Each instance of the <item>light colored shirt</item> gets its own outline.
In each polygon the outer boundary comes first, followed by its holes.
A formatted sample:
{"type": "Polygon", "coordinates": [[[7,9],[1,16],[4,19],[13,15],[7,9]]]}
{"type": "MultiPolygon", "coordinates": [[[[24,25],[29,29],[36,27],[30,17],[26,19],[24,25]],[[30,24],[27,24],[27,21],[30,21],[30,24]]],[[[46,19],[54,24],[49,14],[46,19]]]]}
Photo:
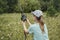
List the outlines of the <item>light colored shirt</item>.
{"type": "Polygon", "coordinates": [[[34,23],[36,24],[32,24],[29,28],[28,31],[30,34],[33,33],[33,40],[49,40],[48,35],[48,31],[45,23],[44,26],[44,32],[43,34],[39,24],[38,23],[34,23]]]}

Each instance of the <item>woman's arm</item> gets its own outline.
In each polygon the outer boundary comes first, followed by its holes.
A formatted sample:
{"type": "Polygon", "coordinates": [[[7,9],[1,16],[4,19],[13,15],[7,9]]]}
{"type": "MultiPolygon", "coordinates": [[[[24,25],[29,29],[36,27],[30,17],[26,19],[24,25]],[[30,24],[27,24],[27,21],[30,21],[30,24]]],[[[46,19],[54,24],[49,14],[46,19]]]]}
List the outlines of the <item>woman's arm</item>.
{"type": "Polygon", "coordinates": [[[27,18],[27,21],[30,27],[31,24],[29,20],[27,18]]]}
{"type": "MultiPolygon", "coordinates": [[[[27,27],[26,29],[26,25],[25,22],[22,21],[23,26],[24,30],[25,33],[29,33],[27,27]]],[[[29,20],[27,18],[27,21],[30,27],[31,24],[29,20]]]]}
{"type": "Polygon", "coordinates": [[[28,33],[28,29],[26,27],[25,22],[22,21],[23,26],[25,34],[26,33],[28,33]]]}

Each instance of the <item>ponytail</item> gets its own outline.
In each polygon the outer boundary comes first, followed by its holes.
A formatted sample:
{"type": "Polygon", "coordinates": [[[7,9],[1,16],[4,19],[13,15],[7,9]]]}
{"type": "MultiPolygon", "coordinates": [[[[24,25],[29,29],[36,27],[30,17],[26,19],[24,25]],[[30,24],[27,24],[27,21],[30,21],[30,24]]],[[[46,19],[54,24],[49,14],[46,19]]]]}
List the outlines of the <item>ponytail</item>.
{"type": "MultiPolygon", "coordinates": [[[[39,22],[39,24],[44,26],[44,24],[43,20],[41,18],[42,16],[38,17],[36,17],[38,22],[39,22]]],[[[42,29],[43,33],[44,31],[44,27],[42,29]]]]}

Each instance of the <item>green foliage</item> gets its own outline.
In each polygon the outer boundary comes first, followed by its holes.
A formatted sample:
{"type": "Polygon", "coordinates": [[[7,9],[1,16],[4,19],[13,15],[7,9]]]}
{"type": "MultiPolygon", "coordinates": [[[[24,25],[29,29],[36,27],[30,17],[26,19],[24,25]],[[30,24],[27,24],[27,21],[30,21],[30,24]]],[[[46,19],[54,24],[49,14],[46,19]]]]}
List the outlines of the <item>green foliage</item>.
{"type": "Polygon", "coordinates": [[[7,4],[9,7],[7,12],[12,13],[10,12],[15,12],[16,7],[18,2],[18,0],[7,0],[8,3],[7,4]]]}
{"type": "Polygon", "coordinates": [[[17,12],[17,13],[21,12],[21,8],[20,7],[22,7],[23,8],[23,12],[30,12],[34,10],[40,9],[40,10],[45,11],[45,12],[48,11],[48,14],[47,15],[49,14],[50,15],[52,16],[54,14],[55,15],[56,10],[57,12],[60,12],[60,0],[0,0],[0,15],[1,13],[5,13],[8,12],[9,13],[17,12]],[[52,14],[51,12],[53,12],[52,14]],[[52,11],[50,12],[50,11],[52,11]],[[20,5],[21,4],[21,5],[20,5]],[[52,7],[53,6],[53,7],[52,7]],[[52,7],[52,8],[51,7],[52,7]]]}
{"type": "Polygon", "coordinates": [[[51,7],[47,9],[47,16],[54,17],[52,16],[56,16],[57,11],[52,7],[51,7]]]}
{"type": "Polygon", "coordinates": [[[38,0],[40,5],[42,6],[40,7],[42,11],[46,11],[47,9],[47,2],[48,4],[47,0],[38,0]]]}
{"type": "Polygon", "coordinates": [[[38,0],[25,0],[27,1],[23,0],[20,0],[21,7],[24,9],[24,12],[32,12],[30,11],[40,9],[40,5],[38,0]],[[22,3],[22,1],[23,1],[23,2],[22,3]]]}
{"type": "Polygon", "coordinates": [[[18,0],[0,0],[0,13],[12,12],[15,12],[16,11],[16,7],[18,2],[18,0]]]}
{"type": "Polygon", "coordinates": [[[60,11],[60,0],[53,0],[54,2],[53,3],[55,4],[53,4],[55,8],[59,13],[60,11]]]}
{"type": "Polygon", "coordinates": [[[8,8],[7,4],[7,0],[0,0],[0,13],[7,12],[7,8],[8,8]]]}

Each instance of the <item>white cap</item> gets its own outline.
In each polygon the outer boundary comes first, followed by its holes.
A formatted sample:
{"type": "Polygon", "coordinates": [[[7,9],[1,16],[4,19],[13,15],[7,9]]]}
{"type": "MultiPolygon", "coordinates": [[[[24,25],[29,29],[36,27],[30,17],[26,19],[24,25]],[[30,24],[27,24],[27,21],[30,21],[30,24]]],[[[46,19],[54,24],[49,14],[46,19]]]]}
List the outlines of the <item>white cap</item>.
{"type": "Polygon", "coordinates": [[[31,13],[37,17],[39,17],[44,14],[43,13],[41,10],[36,10],[31,13]]]}

